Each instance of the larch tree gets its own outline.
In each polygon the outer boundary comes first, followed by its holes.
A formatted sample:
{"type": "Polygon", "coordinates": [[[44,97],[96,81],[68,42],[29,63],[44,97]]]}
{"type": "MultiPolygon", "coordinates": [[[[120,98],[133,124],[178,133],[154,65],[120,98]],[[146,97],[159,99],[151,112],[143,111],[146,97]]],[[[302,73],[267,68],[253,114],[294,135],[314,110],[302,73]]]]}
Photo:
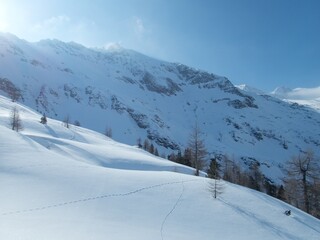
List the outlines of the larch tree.
{"type": "Polygon", "coordinates": [[[216,199],[218,196],[219,195],[223,193],[224,187],[223,181],[220,179],[211,179],[209,180],[208,181],[208,189],[214,199],[216,199]]]}
{"type": "Polygon", "coordinates": [[[66,115],[63,121],[65,127],[68,128],[70,127],[70,118],[69,114],[67,115],[66,115]]]}
{"type": "Polygon", "coordinates": [[[199,172],[204,168],[205,163],[205,159],[207,155],[207,152],[204,141],[201,137],[202,133],[197,123],[193,128],[190,137],[189,141],[188,146],[191,152],[191,164],[196,170],[195,176],[199,176],[199,172]]]}
{"type": "Polygon", "coordinates": [[[105,136],[110,137],[108,138],[112,138],[113,134],[112,133],[112,128],[108,127],[106,127],[105,132],[105,136]]]}
{"type": "Polygon", "coordinates": [[[21,118],[20,117],[19,111],[17,107],[14,107],[11,112],[10,123],[11,129],[17,131],[17,132],[23,129],[22,122],[21,118]]]}
{"type": "Polygon", "coordinates": [[[286,175],[284,179],[285,185],[286,183],[286,188],[292,190],[291,196],[289,196],[289,199],[294,200],[298,204],[301,202],[303,206],[297,206],[304,209],[308,213],[312,212],[310,207],[311,205],[312,187],[314,182],[316,182],[319,178],[320,167],[314,156],[313,152],[309,150],[302,155],[297,156],[292,158],[288,161],[286,163],[284,171],[286,175]],[[298,197],[300,199],[294,199],[298,197]]]}

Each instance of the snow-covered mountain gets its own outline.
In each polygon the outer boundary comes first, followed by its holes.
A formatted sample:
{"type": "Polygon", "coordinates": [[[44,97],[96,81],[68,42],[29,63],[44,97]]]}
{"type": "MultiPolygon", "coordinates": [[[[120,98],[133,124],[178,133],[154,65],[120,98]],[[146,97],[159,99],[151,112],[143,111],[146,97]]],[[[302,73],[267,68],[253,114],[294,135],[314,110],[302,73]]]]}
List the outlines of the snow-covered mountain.
{"type": "Polygon", "coordinates": [[[250,86],[246,84],[243,84],[239,85],[235,85],[237,88],[246,92],[253,93],[259,95],[263,95],[267,94],[263,91],[254,87],[250,86]]]}
{"type": "Polygon", "coordinates": [[[310,107],[320,112],[320,85],[319,87],[311,88],[298,88],[292,89],[283,87],[279,87],[272,91],[270,95],[286,101],[294,103],[298,103],[298,104],[310,107]]]}
{"type": "Polygon", "coordinates": [[[189,67],[185,65],[157,60],[133,51],[119,48],[111,50],[91,49],[72,42],[66,43],[56,40],[45,40],[31,44],[10,34],[0,34],[0,92],[50,117],[62,120],[69,114],[72,122],[76,120],[83,126],[103,133],[106,127],[113,129],[113,138],[123,143],[136,144],[137,139],[149,138],[158,147],[160,152],[170,153],[186,147],[192,128],[196,122],[203,132],[207,147],[211,154],[227,154],[249,166],[253,162],[259,161],[262,171],[270,178],[277,180],[282,174],[280,169],[284,161],[306,149],[313,149],[316,155],[320,155],[319,151],[320,143],[320,114],[300,105],[288,103],[267,95],[260,95],[240,90],[233,85],[227,78],[189,67]]]}
{"type": "Polygon", "coordinates": [[[15,103],[4,97],[0,97],[0,187],[1,191],[0,204],[0,239],[12,240],[23,239],[41,240],[72,239],[82,240],[123,239],[139,240],[144,239],[175,240],[202,239],[225,239],[298,240],[302,239],[315,240],[320,238],[320,221],[313,217],[285,203],[259,192],[225,182],[219,181],[220,190],[217,199],[214,199],[209,189],[211,179],[193,176],[193,169],[154,156],[138,148],[122,144],[94,131],[74,126],[67,128],[59,121],[48,119],[48,124],[44,125],[39,122],[41,115],[22,105],[15,103]],[[24,129],[18,133],[9,129],[10,113],[13,107],[18,108],[24,129]],[[290,217],[283,214],[287,210],[291,210],[290,217]]]}

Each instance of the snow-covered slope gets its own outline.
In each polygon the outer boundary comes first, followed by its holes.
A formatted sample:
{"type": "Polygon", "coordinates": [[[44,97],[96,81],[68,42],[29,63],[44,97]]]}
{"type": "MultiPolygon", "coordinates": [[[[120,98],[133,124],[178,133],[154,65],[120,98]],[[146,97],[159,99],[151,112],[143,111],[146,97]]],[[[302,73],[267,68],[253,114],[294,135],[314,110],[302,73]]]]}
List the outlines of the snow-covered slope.
{"type": "Polygon", "coordinates": [[[48,118],[48,125],[39,124],[40,115],[1,96],[0,101],[0,187],[1,191],[0,204],[0,239],[13,240],[22,239],[38,240],[75,239],[79,240],[122,239],[164,239],[168,240],[209,239],[253,239],[291,239],[320,239],[320,221],[278,200],[261,193],[228,183],[222,182],[223,192],[214,200],[208,189],[210,180],[192,175],[192,169],[153,156],[137,148],[118,143],[98,133],[86,129],[73,126],[68,129],[60,122],[48,118]],[[9,114],[14,105],[18,108],[25,129],[17,133],[9,128],[9,114]],[[285,216],[284,211],[289,209],[293,212],[291,216],[285,216]]]}
{"type": "Polygon", "coordinates": [[[261,90],[245,84],[240,84],[242,85],[235,85],[236,88],[237,86],[237,88],[246,92],[253,93],[259,95],[265,95],[266,93],[261,90]]]}
{"type": "Polygon", "coordinates": [[[259,95],[239,90],[228,79],[180,64],[161,61],[143,55],[131,50],[117,49],[110,51],[86,48],[75,43],[66,43],[55,40],[45,40],[35,43],[30,43],[9,34],[0,34],[0,93],[15,99],[40,112],[44,112],[50,117],[62,120],[69,114],[72,122],[76,120],[83,126],[101,132],[108,128],[113,128],[113,139],[132,145],[139,139],[149,138],[158,147],[160,152],[170,153],[186,147],[192,128],[196,122],[203,132],[207,147],[211,155],[227,154],[249,166],[252,162],[259,161],[262,170],[269,178],[277,180],[282,174],[280,168],[286,160],[306,149],[313,149],[316,155],[319,155],[320,139],[320,114],[298,105],[287,103],[266,95],[259,95]]]}
{"type": "Polygon", "coordinates": [[[291,89],[283,87],[279,87],[274,90],[271,94],[271,95],[286,101],[301,104],[299,105],[303,105],[316,109],[319,113],[320,111],[320,85],[319,87],[311,88],[299,88],[291,89]]]}

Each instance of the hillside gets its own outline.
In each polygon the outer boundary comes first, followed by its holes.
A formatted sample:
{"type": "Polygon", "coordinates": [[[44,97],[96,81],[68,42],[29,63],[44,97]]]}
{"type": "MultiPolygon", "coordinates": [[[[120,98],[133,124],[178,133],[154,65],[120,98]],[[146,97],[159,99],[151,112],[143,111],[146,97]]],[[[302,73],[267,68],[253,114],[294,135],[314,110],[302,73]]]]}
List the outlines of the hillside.
{"type": "Polygon", "coordinates": [[[226,78],[177,63],[170,63],[151,58],[131,50],[123,49],[110,50],[100,49],[91,49],[72,42],[66,43],[56,40],[45,40],[35,43],[30,43],[9,34],[0,34],[0,93],[9,97],[53,118],[62,120],[68,115],[72,122],[77,121],[83,126],[102,133],[108,128],[113,129],[113,138],[118,141],[132,145],[136,144],[138,138],[151,140],[158,148],[160,152],[167,154],[184,149],[187,145],[191,130],[197,121],[201,129],[211,157],[227,154],[247,167],[258,161],[263,172],[267,177],[276,181],[282,176],[281,168],[284,161],[308,149],[313,149],[316,155],[320,155],[319,151],[320,141],[320,114],[300,105],[287,103],[267,95],[260,95],[239,90],[226,78]]]}
{"type": "Polygon", "coordinates": [[[1,173],[0,224],[0,238],[8,240],[25,239],[39,240],[74,239],[107,239],[212,239],[212,235],[219,239],[302,239],[320,239],[320,221],[280,201],[258,192],[225,182],[220,183],[224,188],[215,200],[208,190],[208,179],[193,176],[194,170],[151,155],[138,148],[116,142],[94,131],[74,126],[66,129],[61,122],[49,118],[47,126],[39,123],[41,115],[22,105],[15,103],[4,97],[0,97],[0,169],[1,173]],[[10,111],[15,105],[18,109],[25,129],[17,133],[9,128],[10,111]],[[290,209],[292,212],[291,216],[285,216],[284,211],[290,209]]]}

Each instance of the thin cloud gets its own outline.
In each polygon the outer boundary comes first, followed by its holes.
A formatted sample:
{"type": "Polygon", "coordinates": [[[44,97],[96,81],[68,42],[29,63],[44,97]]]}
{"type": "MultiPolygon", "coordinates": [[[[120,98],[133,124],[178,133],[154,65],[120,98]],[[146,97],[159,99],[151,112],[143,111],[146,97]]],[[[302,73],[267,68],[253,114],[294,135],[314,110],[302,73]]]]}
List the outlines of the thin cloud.
{"type": "Polygon", "coordinates": [[[55,30],[60,27],[66,24],[69,24],[71,20],[70,19],[68,16],[62,15],[58,15],[60,16],[56,16],[46,19],[43,21],[34,25],[34,29],[37,30],[47,30],[45,31],[51,30],[55,30]]]}
{"type": "Polygon", "coordinates": [[[123,48],[121,45],[121,42],[109,42],[105,44],[104,48],[107,50],[119,50],[123,48]]]}
{"type": "Polygon", "coordinates": [[[143,35],[145,33],[146,29],[144,25],[143,20],[141,18],[135,17],[134,22],[134,29],[136,33],[136,34],[141,35],[143,35]]]}

